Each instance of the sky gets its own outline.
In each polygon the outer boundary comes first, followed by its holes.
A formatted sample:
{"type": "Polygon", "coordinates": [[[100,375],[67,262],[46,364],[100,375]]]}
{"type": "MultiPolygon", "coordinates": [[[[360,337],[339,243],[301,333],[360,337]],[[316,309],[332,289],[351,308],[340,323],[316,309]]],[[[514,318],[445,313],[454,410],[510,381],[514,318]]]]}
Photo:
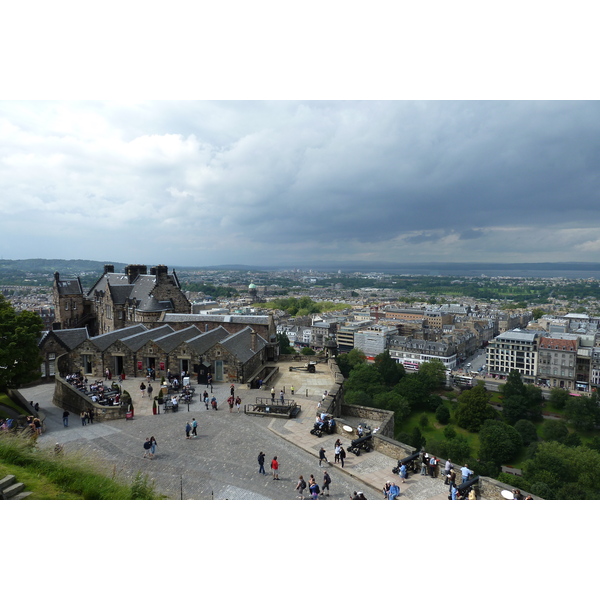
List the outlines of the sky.
{"type": "Polygon", "coordinates": [[[36,16],[22,32],[14,23],[25,22],[31,7],[19,4],[8,9],[14,18],[0,21],[0,51],[9,56],[0,93],[0,259],[55,258],[185,266],[238,265],[302,267],[326,262],[552,262],[600,260],[600,106],[593,76],[594,20],[583,18],[583,3],[567,15],[555,5],[519,7],[520,18],[467,1],[459,7],[440,2],[399,10],[397,3],[375,1],[368,13],[360,2],[305,3],[306,11],[295,11],[276,2],[228,3],[214,7],[174,1],[169,11],[150,10],[147,4],[107,2],[94,16],[93,27],[72,27],[90,17],[80,5],[59,0],[52,7],[40,2],[36,16]],[[316,20],[309,6],[320,10],[316,20]]]}
{"type": "Polygon", "coordinates": [[[295,265],[312,261],[495,262],[600,261],[600,102],[591,101],[47,101],[0,101],[0,209],[3,215],[0,254],[4,259],[33,258],[81,258],[122,262],[200,266],[220,264],[295,265]]]}

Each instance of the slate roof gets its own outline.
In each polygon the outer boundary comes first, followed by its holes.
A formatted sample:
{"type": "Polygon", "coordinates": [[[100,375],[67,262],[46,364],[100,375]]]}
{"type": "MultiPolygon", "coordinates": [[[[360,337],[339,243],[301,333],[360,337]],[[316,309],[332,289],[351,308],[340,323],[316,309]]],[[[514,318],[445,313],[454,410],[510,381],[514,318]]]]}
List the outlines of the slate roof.
{"type": "Polygon", "coordinates": [[[233,323],[245,324],[250,325],[254,324],[269,325],[271,317],[262,315],[207,315],[180,313],[167,313],[161,318],[161,322],[210,322],[233,323]]]}
{"type": "Polygon", "coordinates": [[[54,330],[45,332],[40,340],[40,345],[51,336],[56,337],[63,346],[69,351],[73,349],[87,339],[89,339],[89,335],[86,328],[76,328],[72,329],[54,330]]]}
{"type": "Polygon", "coordinates": [[[199,336],[199,330],[193,325],[182,330],[176,331],[155,339],[154,342],[165,352],[169,353],[182,343],[199,336]]]}
{"type": "Polygon", "coordinates": [[[252,349],[252,328],[247,327],[242,330],[229,336],[222,341],[220,344],[239,360],[244,363],[251,359],[252,357],[266,346],[268,342],[256,333],[256,347],[254,351],[252,349]]]}
{"type": "Polygon", "coordinates": [[[188,346],[194,350],[197,354],[204,354],[217,343],[227,338],[230,334],[221,326],[220,326],[212,330],[203,333],[187,341],[188,346]]]}
{"type": "Polygon", "coordinates": [[[55,283],[57,283],[57,288],[59,296],[68,295],[83,294],[83,289],[79,278],[74,279],[61,279],[55,283]]]}
{"type": "Polygon", "coordinates": [[[154,340],[174,331],[170,326],[166,325],[161,327],[138,333],[122,339],[123,344],[133,351],[137,351],[150,340],[154,340]]]}
{"type": "Polygon", "coordinates": [[[140,324],[113,331],[94,337],[90,340],[99,350],[104,351],[113,343],[118,340],[121,340],[136,333],[141,333],[147,331],[147,329],[144,325],[140,324]]]}

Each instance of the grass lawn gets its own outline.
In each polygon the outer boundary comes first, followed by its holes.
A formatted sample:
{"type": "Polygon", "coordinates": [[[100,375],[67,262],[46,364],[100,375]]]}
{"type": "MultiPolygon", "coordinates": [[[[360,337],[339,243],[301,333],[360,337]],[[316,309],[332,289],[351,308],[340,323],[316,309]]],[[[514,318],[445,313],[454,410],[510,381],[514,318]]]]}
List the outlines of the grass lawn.
{"type": "Polygon", "coordinates": [[[0,393],[0,417],[4,418],[8,417],[8,414],[3,412],[2,409],[3,406],[6,406],[16,411],[20,414],[25,415],[30,414],[19,405],[14,402],[4,393],[0,393]]]}

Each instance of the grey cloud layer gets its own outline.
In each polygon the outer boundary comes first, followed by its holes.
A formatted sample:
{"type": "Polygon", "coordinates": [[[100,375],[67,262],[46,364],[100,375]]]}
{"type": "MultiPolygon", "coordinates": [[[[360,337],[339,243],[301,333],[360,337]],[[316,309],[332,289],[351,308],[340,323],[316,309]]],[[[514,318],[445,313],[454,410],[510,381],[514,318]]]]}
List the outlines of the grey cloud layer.
{"type": "MultiPolygon", "coordinates": [[[[388,260],[465,260],[516,260],[531,260],[534,255],[553,260],[598,260],[600,247],[599,214],[600,105],[596,102],[167,102],[131,104],[79,103],[0,103],[0,204],[7,229],[0,248],[6,258],[24,258],[33,256],[76,257],[57,233],[92,225],[108,236],[115,260],[129,261],[132,251],[143,261],[167,260],[178,264],[195,264],[199,255],[207,262],[290,262],[296,255],[345,259],[367,257],[388,260]],[[26,226],[36,235],[17,235],[26,226]],[[57,251],[48,253],[45,236],[57,251]],[[552,230],[551,241],[542,232],[552,230]]],[[[83,235],[80,257],[105,258],[108,253],[83,235]]]]}

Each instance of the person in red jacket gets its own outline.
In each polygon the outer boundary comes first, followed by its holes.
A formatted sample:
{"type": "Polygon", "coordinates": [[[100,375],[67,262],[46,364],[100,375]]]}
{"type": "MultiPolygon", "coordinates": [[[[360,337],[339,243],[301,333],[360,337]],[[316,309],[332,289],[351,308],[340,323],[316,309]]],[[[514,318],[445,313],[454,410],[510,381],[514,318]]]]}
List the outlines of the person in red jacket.
{"type": "Polygon", "coordinates": [[[275,456],[271,462],[271,467],[273,474],[273,479],[279,479],[278,473],[279,465],[277,460],[277,456],[275,456]]]}

